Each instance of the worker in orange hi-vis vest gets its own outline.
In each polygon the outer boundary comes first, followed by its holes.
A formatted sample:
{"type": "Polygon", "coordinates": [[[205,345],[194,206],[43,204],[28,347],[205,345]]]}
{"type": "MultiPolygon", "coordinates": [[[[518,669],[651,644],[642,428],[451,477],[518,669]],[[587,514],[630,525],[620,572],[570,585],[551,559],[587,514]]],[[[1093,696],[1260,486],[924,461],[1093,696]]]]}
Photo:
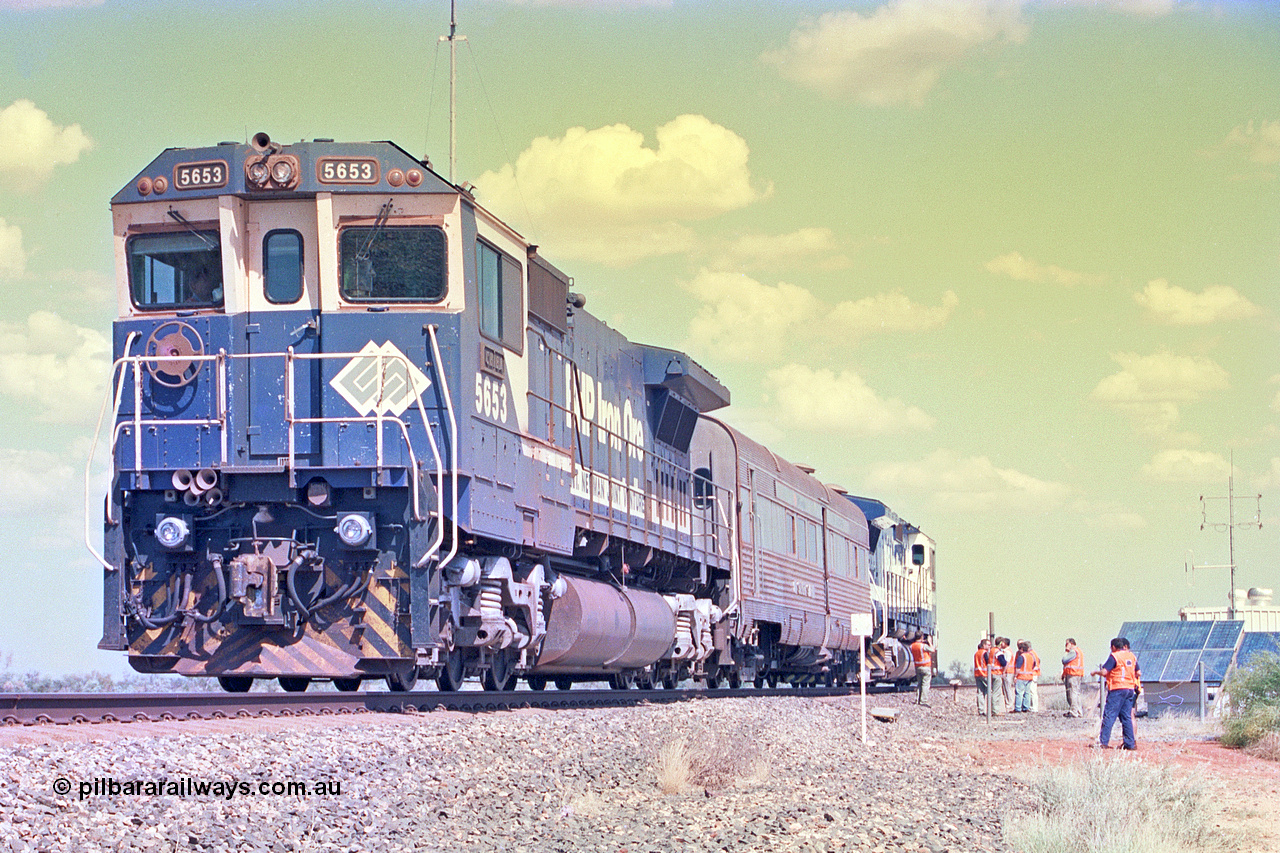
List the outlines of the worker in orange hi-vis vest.
{"type": "Polygon", "coordinates": [[[917,697],[916,704],[930,708],[927,698],[933,673],[935,669],[935,651],[928,635],[921,634],[911,645],[910,649],[912,654],[917,684],[917,697]]]}
{"type": "Polygon", "coordinates": [[[991,671],[993,666],[991,644],[989,639],[984,638],[979,643],[974,656],[973,669],[973,675],[976,687],[977,707],[980,715],[987,714],[992,692],[988,687],[996,687],[988,681],[989,675],[995,675],[991,671]]]}
{"type": "Polygon", "coordinates": [[[1000,713],[1012,712],[1014,708],[1015,690],[1015,678],[1014,653],[1010,648],[1010,638],[1001,637],[996,640],[996,662],[1002,667],[1002,679],[1001,690],[1003,702],[1000,713]]]}
{"type": "Polygon", "coordinates": [[[1067,710],[1064,715],[1068,717],[1083,717],[1081,692],[1085,670],[1084,657],[1082,651],[1078,648],[1074,638],[1068,638],[1065,642],[1062,676],[1066,696],[1067,710]]]}
{"type": "Polygon", "coordinates": [[[1124,749],[1133,750],[1137,749],[1133,712],[1136,700],[1141,691],[1141,674],[1136,657],[1129,649],[1127,638],[1117,637],[1110,642],[1111,654],[1100,670],[1093,671],[1093,675],[1106,676],[1107,695],[1098,744],[1099,748],[1107,748],[1115,722],[1119,718],[1122,728],[1124,749]]]}
{"type": "Polygon", "coordinates": [[[1024,640],[1018,642],[1018,652],[1014,659],[1015,673],[1015,712],[1029,712],[1033,710],[1032,704],[1031,687],[1040,674],[1040,662],[1038,656],[1031,648],[1031,644],[1024,640]]]}

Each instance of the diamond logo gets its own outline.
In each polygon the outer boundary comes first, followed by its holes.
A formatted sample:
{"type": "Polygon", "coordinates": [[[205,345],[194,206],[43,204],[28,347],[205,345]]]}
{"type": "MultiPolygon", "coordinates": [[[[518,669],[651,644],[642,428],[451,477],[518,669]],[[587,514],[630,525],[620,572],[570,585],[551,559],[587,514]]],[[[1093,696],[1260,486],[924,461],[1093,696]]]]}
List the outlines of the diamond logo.
{"type": "Polygon", "coordinates": [[[371,341],[329,382],[331,386],[362,415],[369,416],[375,413],[399,416],[420,397],[421,393],[430,387],[430,379],[388,340],[380,348],[371,341]]]}

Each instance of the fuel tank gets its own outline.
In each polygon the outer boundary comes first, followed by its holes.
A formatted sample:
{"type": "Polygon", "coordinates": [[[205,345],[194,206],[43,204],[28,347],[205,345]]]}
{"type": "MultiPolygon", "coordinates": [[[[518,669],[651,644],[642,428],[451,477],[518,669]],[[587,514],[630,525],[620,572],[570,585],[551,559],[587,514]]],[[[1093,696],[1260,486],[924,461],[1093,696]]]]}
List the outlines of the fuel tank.
{"type": "Polygon", "coordinates": [[[562,575],[567,587],[565,593],[553,601],[547,621],[547,632],[534,671],[538,673],[576,673],[641,668],[655,662],[668,651],[675,637],[676,618],[671,608],[662,597],[654,593],[631,589],[620,589],[608,584],[562,575]]]}

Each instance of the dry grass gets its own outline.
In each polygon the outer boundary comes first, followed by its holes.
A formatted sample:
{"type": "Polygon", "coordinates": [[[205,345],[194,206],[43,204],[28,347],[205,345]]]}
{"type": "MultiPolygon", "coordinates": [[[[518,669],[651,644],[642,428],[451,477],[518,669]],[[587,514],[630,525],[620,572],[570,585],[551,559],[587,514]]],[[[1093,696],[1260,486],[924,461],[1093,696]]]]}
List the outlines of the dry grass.
{"type": "Polygon", "coordinates": [[[1150,765],[1135,759],[1100,756],[1088,762],[1049,769],[1033,784],[1040,799],[1036,813],[1010,820],[1005,828],[1008,843],[1025,853],[1193,853],[1224,849],[1222,839],[1214,835],[1208,795],[1201,782],[1189,777],[1170,775],[1166,767],[1150,765]]]}
{"type": "Polygon", "coordinates": [[[661,744],[656,751],[654,765],[658,788],[665,794],[678,794],[692,787],[700,787],[706,790],[720,790],[733,786],[748,786],[763,783],[769,776],[768,763],[756,746],[754,738],[737,738],[732,740],[722,735],[703,736],[695,741],[686,735],[678,735],[661,744]]]}
{"type": "Polygon", "coordinates": [[[1243,750],[1248,754],[1255,757],[1273,761],[1280,761],[1280,732],[1271,731],[1243,750]]]}

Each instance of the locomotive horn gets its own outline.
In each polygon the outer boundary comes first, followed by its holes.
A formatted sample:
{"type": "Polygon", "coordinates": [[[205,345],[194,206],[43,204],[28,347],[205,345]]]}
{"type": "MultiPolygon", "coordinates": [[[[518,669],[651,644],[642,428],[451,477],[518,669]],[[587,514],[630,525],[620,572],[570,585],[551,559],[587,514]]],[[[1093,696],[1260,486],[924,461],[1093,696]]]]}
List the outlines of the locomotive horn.
{"type": "Polygon", "coordinates": [[[201,498],[200,496],[190,491],[183,492],[182,500],[185,505],[193,507],[199,505],[201,498]]]}
{"type": "Polygon", "coordinates": [[[251,138],[251,143],[255,150],[261,153],[274,153],[280,150],[280,145],[273,142],[268,134],[264,132],[258,132],[251,138]]]}
{"type": "Polygon", "coordinates": [[[193,482],[193,475],[188,469],[179,469],[174,472],[172,476],[172,484],[174,488],[179,491],[185,491],[189,489],[193,482]]]}

